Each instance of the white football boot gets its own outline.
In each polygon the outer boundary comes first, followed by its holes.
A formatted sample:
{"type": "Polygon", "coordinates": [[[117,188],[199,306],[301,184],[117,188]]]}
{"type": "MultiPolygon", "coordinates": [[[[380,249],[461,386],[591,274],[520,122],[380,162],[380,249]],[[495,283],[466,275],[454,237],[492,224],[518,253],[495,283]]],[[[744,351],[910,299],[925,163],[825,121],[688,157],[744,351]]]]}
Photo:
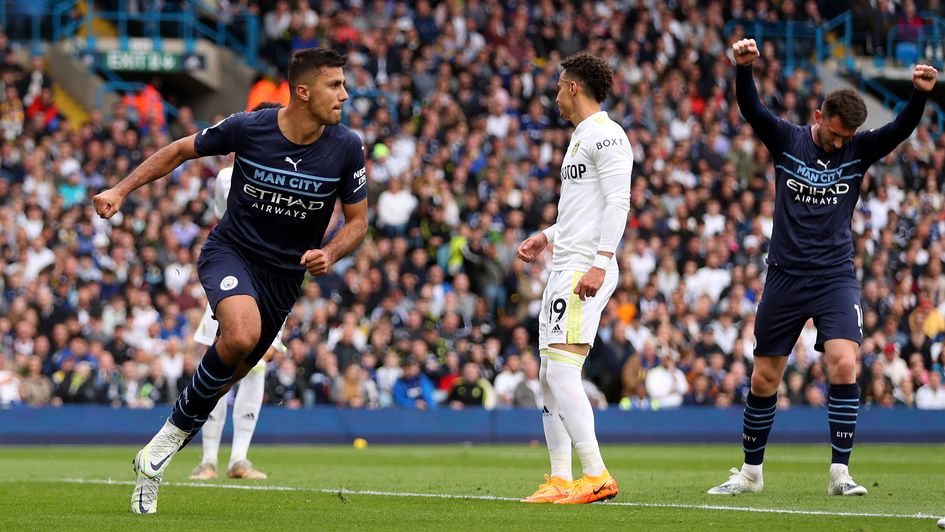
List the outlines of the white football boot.
{"type": "Polygon", "coordinates": [[[162,428],[143,449],[138,452],[133,462],[136,479],[136,483],[131,500],[131,511],[138,514],[152,514],[157,512],[157,493],[165,471],[186,437],[188,433],[179,429],[168,420],[162,428]]]}
{"type": "Polygon", "coordinates": [[[867,495],[868,491],[865,487],[856,483],[849,474],[848,467],[842,464],[832,464],[830,468],[828,491],[828,495],[853,496],[867,495]]]}
{"type": "Polygon", "coordinates": [[[760,473],[756,479],[752,479],[747,476],[740,470],[736,468],[730,468],[731,475],[726,482],[711,489],[706,493],[716,495],[735,495],[745,493],[757,493],[762,491],[763,487],[763,477],[760,473]]]}

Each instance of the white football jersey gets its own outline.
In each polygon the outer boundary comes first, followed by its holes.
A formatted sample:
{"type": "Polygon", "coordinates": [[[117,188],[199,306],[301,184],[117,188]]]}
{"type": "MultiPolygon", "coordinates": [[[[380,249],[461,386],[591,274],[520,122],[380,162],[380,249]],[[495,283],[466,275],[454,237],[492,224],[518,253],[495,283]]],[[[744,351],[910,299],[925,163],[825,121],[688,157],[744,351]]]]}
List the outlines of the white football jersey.
{"type": "MultiPolygon", "coordinates": [[[[614,239],[601,248],[602,223],[606,205],[605,198],[618,199],[629,208],[630,186],[633,156],[629,140],[623,128],[609,118],[606,112],[602,111],[585,118],[575,129],[560,168],[562,182],[557,216],[552,265],[552,270],[587,271],[592,265],[598,250],[614,252],[625,228],[626,220],[618,221],[619,227],[608,228],[614,239]]],[[[617,260],[611,260],[607,270],[617,271],[617,260]]]]}
{"type": "Polygon", "coordinates": [[[222,218],[227,209],[227,199],[231,187],[233,167],[228,166],[220,169],[215,179],[214,190],[213,205],[214,213],[218,220],[222,218]]]}

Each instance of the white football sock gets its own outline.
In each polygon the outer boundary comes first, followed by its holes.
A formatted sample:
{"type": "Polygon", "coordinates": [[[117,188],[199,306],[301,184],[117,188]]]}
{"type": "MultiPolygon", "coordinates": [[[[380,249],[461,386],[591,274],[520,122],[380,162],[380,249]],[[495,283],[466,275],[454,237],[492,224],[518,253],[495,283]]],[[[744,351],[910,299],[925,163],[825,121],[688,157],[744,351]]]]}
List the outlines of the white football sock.
{"type": "Polygon", "coordinates": [[[573,480],[572,471],[571,439],[560,417],[556,401],[547,381],[547,372],[548,360],[546,356],[541,356],[539,377],[544,405],[542,412],[542,419],[551,465],[551,476],[561,478],[568,481],[573,480]]]}
{"type": "Polygon", "coordinates": [[[763,473],[763,469],[762,464],[755,465],[744,463],[741,469],[742,474],[751,480],[756,481],[761,478],[763,473]]]}
{"type": "Polygon", "coordinates": [[[593,409],[583,387],[581,375],[583,363],[585,357],[549,347],[548,356],[547,381],[555,398],[562,421],[573,442],[581,461],[584,475],[597,476],[604,472],[605,466],[600,453],[595,433],[593,409]]]}
{"type": "Polygon", "coordinates": [[[264,393],[265,363],[261,362],[248,373],[239,383],[239,387],[236,393],[233,408],[233,420],[234,426],[233,443],[229,463],[229,468],[241,460],[246,460],[248,451],[256,426],[260,412],[264,393]]]}
{"type": "Polygon", "coordinates": [[[223,396],[217,403],[215,407],[210,413],[206,422],[201,430],[203,455],[201,463],[209,463],[216,467],[218,460],[218,455],[225,423],[227,412],[227,397],[223,396]]]}

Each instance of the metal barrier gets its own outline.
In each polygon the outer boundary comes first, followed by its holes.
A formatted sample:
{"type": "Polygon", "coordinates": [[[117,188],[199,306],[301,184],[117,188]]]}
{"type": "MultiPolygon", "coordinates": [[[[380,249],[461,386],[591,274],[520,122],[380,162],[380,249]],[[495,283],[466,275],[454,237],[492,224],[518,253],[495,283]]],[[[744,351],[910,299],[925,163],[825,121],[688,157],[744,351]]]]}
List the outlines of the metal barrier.
{"type": "Polygon", "coordinates": [[[32,55],[41,55],[42,51],[41,45],[43,38],[43,27],[44,19],[52,14],[54,23],[57,19],[55,10],[50,7],[52,0],[5,0],[0,3],[0,26],[15,40],[29,40],[32,55]],[[25,29],[29,36],[22,34],[25,29]],[[22,26],[29,26],[27,30],[22,26]]]}
{"type": "MultiPolygon", "coordinates": [[[[171,26],[173,35],[184,42],[186,53],[193,53],[196,47],[196,40],[202,38],[213,42],[217,45],[230,48],[243,58],[250,67],[257,68],[261,66],[258,55],[260,30],[258,16],[246,14],[234,15],[228,25],[218,18],[215,25],[209,25],[201,21],[195,2],[189,2],[177,11],[131,13],[127,7],[127,0],[118,0],[118,11],[98,11],[93,0],[65,0],[50,6],[51,0],[35,0],[38,6],[29,9],[29,14],[33,15],[33,46],[37,49],[43,37],[56,41],[75,37],[84,25],[87,50],[94,50],[96,37],[93,28],[94,19],[99,19],[113,22],[117,26],[120,50],[128,50],[130,39],[129,24],[140,24],[144,31],[142,37],[150,39],[154,50],[162,50],[164,37],[172,36],[161,32],[171,26]],[[51,35],[43,36],[40,30],[41,18],[49,15],[51,19],[51,35]],[[69,16],[79,5],[83,1],[86,8],[84,18],[73,18],[69,16]],[[232,31],[234,25],[242,25],[246,35],[242,37],[232,31]]],[[[19,3],[0,10],[0,24],[5,23],[6,11],[15,12],[19,3]]]]}
{"type": "Polygon", "coordinates": [[[820,25],[809,22],[788,21],[784,22],[764,22],[757,20],[730,20],[723,28],[725,35],[731,35],[737,27],[744,29],[746,33],[760,42],[765,39],[779,39],[784,50],[784,67],[787,74],[799,67],[810,68],[831,56],[838,50],[842,50],[844,59],[848,67],[853,64],[853,56],[850,51],[852,46],[853,24],[852,13],[848,11],[835,18],[820,25]],[[842,39],[828,43],[826,36],[839,28],[843,29],[842,39]],[[797,53],[804,50],[804,45],[810,46],[810,54],[797,53]]]}
{"type": "MultiPolygon", "coordinates": [[[[793,21],[776,23],[734,20],[724,26],[725,35],[729,35],[737,28],[743,28],[747,35],[758,40],[760,47],[762,39],[782,39],[785,50],[785,73],[801,66],[815,71],[827,58],[839,55],[846,72],[862,90],[868,89],[882,99],[884,106],[897,112],[906,104],[905,100],[877,81],[866,77],[857,67],[852,51],[854,32],[853,13],[848,11],[818,26],[793,21]],[[798,40],[811,38],[815,40],[812,56],[797,58],[796,53],[798,40]],[[828,43],[827,35],[842,29],[842,35],[828,43]]],[[[923,58],[942,69],[942,55],[945,51],[945,18],[927,14],[921,18],[927,23],[916,41],[897,40],[898,27],[892,27],[887,34],[887,55],[890,61],[894,61],[895,53],[893,44],[897,42],[915,42],[918,56],[928,47],[938,50],[936,58],[923,58]]],[[[936,102],[930,102],[927,106],[935,115],[935,121],[939,132],[945,131],[945,112],[936,102]]]]}
{"type": "Polygon", "coordinates": [[[909,67],[919,59],[941,70],[945,64],[945,20],[937,16],[926,16],[922,18],[924,24],[914,37],[902,36],[904,28],[898,24],[890,28],[887,33],[886,44],[886,60],[891,64],[909,67]],[[910,61],[905,61],[907,51],[911,52],[910,61]],[[903,47],[909,46],[908,50],[903,47]]]}
{"type": "Polygon", "coordinates": [[[186,53],[193,53],[197,45],[197,39],[206,39],[218,45],[232,49],[251,67],[260,69],[259,52],[259,19],[256,15],[242,14],[234,15],[228,24],[218,17],[215,24],[207,24],[200,20],[200,15],[195,2],[188,2],[176,11],[132,13],[128,9],[128,0],[118,0],[118,11],[98,11],[93,0],[5,0],[0,3],[0,26],[13,32],[12,37],[17,40],[29,41],[32,52],[37,55],[42,53],[42,43],[46,40],[59,41],[76,37],[80,28],[85,27],[85,41],[87,50],[95,50],[95,32],[92,25],[96,18],[114,23],[118,30],[119,48],[128,51],[131,36],[128,24],[139,24],[144,30],[143,38],[150,39],[153,49],[160,52],[164,38],[173,37],[183,40],[186,53]],[[81,5],[85,5],[85,16],[80,18],[72,16],[81,5]],[[238,35],[232,30],[239,25],[246,35],[238,35]]]}

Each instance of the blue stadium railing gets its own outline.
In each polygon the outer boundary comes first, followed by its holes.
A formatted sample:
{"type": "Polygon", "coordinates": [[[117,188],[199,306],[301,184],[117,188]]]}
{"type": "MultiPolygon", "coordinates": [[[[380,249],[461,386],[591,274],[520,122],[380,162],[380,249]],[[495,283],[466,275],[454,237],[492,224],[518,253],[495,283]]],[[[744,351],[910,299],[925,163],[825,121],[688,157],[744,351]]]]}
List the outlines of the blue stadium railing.
{"type": "Polygon", "coordinates": [[[886,41],[886,56],[885,60],[891,64],[906,66],[913,64],[920,58],[939,69],[945,67],[945,19],[935,15],[928,14],[922,17],[923,25],[921,30],[913,30],[916,34],[910,37],[904,35],[904,28],[896,24],[888,30],[886,41]]]}
{"type": "Polygon", "coordinates": [[[80,28],[85,27],[86,48],[90,50],[95,50],[95,33],[92,29],[94,20],[99,19],[114,23],[118,31],[119,45],[122,50],[128,50],[131,37],[151,38],[154,51],[162,51],[163,39],[169,37],[179,38],[184,42],[186,53],[193,53],[198,39],[206,39],[220,46],[232,49],[251,67],[258,69],[261,65],[258,54],[260,45],[260,30],[258,17],[247,14],[232,15],[228,22],[197,9],[196,2],[187,2],[181,7],[167,2],[168,11],[133,13],[128,10],[128,0],[117,0],[117,11],[98,10],[93,0],[70,0],[55,2],[51,0],[5,0],[0,3],[0,27],[7,28],[15,27],[17,40],[25,40],[21,33],[27,31],[33,53],[41,53],[41,42],[50,40],[54,42],[77,36],[80,28]],[[128,26],[133,23],[144,29],[144,35],[131,35],[128,26]],[[81,3],[86,8],[84,17],[73,17],[81,3]],[[216,17],[216,24],[206,24],[201,19],[202,14],[203,20],[216,17]],[[28,26],[28,31],[19,26],[28,26]]]}
{"type": "MultiPolygon", "coordinates": [[[[896,112],[904,106],[906,101],[879,82],[864,75],[857,66],[854,53],[854,40],[858,38],[853,13],[849,11],[819,25],[808,22],[771,22],[736,20],[729,21],[724,28],[724,33],[729,36],[740,27],[747,37],[756,39],[761,45],[765,39],[774,40],[780,49],[778,54],[784,58],[784,69],[787,74],[799,67],[816,71],[829,57],[839,57],[847,75],[863,90],[868,90],[882,99],[884,106],[896,112]]],[[[900,64],[902,56],[897,57],[895,47],[905,43],[915,46],[916,54],[913,60],[921,59],[942,70],[945,62],[945,19],[933,14],[925,13],[922,17],[924,24],[922,32],[914,39],[903,39],[897,26],[891,27],[886,36],[887,44],[886,58],[879,58],[892,64],[900,64]]],[[[929,102],[928,108],[933,113],[939,134],[945,131],[945,112],[936,102],[929,102]]]]}
{"type": "MultiPolygon", "coordinates": [[[[187,2],[184,7],[171,7],[175,11],[134,13],[128,11],[128,0],[118,0],[118,11],[98,11],[93,0],[70,0],[55,2],[51,0],[0,0],[0,27],[12,31],[14,40],[29,41],[32,55],[41,55],[43,41],[55,42],[77,37],[80,29],[84,27],[85,51],[96,50],[96,37],[93,28],[93,20],[100,19],[114,23],[118,31],[119,49],[129,50],[132,37],[150,39],[153,51],[162,51],[164,39],[170,37],[179,38],[184,44],[185,54],[195,53],[198,39],[206,39],[222,47],[230,48],[252,68],[262,67],[258,57],[260,31],[258,17],[251,15],[234,15],[226,25],[220,18],[214,26],[201,21],[195,2],[187,2]],[[143,35],[132,35],[128,24],[137,24],[143,31],[143,35]],[[76,16],[80,2],[87,8],[83,17],[76,16]],[[238,24],[245,36],[238,35],[230,30],[238,24]]],[[[106,92],[130,93],[144,88],[144,83],[125,81],[103,64],[88,65],[104,78],[105,82],[96,92],[95,105],[101,108],[106,92]]],[[[178,116],[178,108],[165,102],[165,113],[171,118],[178,116]]],[[[197,121],[201,128],[207,124],[197,121]]]]}
{"type": "Polygon", "coordinates": [[[848,52],[852,49],[853,29],[853,14],[848,11],[831,20],[818,25],[811,22],[790,21],[784,22],[768,22],[756,20],[730,20],[723,28],[725,35],[730,35],[739,27],[745,32],[747,38],[754,38],[760,43],[766,39],[776,40],[782,48],[785,72],[790,73],[797,67],[812,68],[840,50],[845,52],[844,59],[848,67],[853,67],[853,56],[848,52]],[[838,30],[842,28],[842,37],[831,41],[827,37],[838,30]]]}

